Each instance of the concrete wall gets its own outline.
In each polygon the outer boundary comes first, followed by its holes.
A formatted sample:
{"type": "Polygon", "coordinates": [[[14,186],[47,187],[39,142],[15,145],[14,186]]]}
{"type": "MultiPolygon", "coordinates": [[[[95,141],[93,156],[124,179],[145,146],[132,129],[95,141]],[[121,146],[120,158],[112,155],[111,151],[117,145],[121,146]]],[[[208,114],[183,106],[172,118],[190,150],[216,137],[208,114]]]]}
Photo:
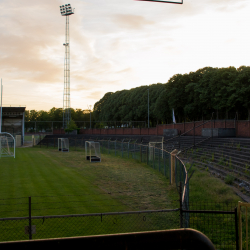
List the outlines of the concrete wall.
{"type": "Polygon", "coordinates": [[[202,136],[208,137],[212,136],[217,137],[234,137],[236,136],[236,132],[235,128],[213,128],[215,129],[207,128],[203,128],[202,131],[202,136]]]}
{"type": "Polygon", "coordinates": [[[176,129],[163,129],[163,135],[166,137],[173,137],[178,135],[178,130],[176,129]]]}

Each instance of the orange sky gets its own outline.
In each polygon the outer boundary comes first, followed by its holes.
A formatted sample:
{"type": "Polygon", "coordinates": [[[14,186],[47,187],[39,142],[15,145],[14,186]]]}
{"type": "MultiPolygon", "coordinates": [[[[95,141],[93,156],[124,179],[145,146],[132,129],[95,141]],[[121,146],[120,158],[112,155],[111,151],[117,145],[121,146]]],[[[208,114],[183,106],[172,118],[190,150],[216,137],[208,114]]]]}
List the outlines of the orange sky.
{"type": "MultiPolygon", "coordinates": [[[[71,85],[71,108],[87,109],[87,105],[93,105],[106,93],[160,82],[165,84],[171,76],[178,73],[188,73],[207,66],[218,67],[249,65],[250,51],[250,39],[248,28],[250,21],[250,3],[246,0],[185,0],[183,5],[127,0],[73,0],[69,2],[75,10],[75,14],[70,17],[71,85]]],[[[3,105],[26,105],[26,109],[47,110],[53,107],[60,108],[63,104],[63,85],[65,26],[65,18],[60,15],[59,6],[66,3],[58,0],[0,0],[1,17],[0,26],[1,37],[0,50],[1,77],[4,85],[3,105]]]]}

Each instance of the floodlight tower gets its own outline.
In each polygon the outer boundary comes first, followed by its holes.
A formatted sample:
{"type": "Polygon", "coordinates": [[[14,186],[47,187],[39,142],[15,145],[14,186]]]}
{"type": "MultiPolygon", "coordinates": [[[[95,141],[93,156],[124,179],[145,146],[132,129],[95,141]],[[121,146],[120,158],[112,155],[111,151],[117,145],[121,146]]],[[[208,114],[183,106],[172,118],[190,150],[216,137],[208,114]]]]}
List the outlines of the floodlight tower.
{"type": "Polygon", "coordinates": [[[65,37],[65,42],[63,45],[65,46],[65,50],[64,69],[64,83],[63,102],[63,128],[67,128],[67,124],[68,124],[71,118],[70,105],[70,54],[69,35],[69,16],[73,14],[74,14],[74,8],[73,10],[70,4],[66,4],[61,6],[60,7],[60,11],[62,16],[66,16],[66,20],[65,37]]]}

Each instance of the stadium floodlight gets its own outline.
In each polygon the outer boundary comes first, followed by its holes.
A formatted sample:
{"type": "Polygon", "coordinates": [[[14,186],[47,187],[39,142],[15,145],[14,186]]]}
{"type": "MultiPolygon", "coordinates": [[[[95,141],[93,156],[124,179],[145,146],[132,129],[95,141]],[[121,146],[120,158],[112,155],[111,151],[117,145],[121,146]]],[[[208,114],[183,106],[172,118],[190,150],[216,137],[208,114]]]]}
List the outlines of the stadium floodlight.
{"type": "Polygon", "coordinates": [[[58,151],[65,152],[69,152],[69,139],[67,138],[58,138],[58,151]]]}
{"type": "Polygon", "coordinates": [[[100,144],[99,142],[90,141],[86,141],[85,144],[85,154],[86,160],[89,160],[91,162],[101,162],[100,144]]]}
{"type": "Polygon", "coordinates": [[[72,9],[71,4],[67,4],[60,6],[60,11],[62,16],[65,16],[69,15],[74,14],[74,10],[72,9]]]}
{"type": "Polygon", "coordinates": [[[65,43],[63,44],[65,47],[64,71],[64,83],[63,102],[63,129],[67,128],[68,124],[69,123],[71,119],[70,98],[70,54],[69,35],[69,16],[73,14],[74,14],[74,8],[73,10],[70,4],[60,5],[60,12],[62,16],[66,16],[66,20],[65,39],[65,43]]]}

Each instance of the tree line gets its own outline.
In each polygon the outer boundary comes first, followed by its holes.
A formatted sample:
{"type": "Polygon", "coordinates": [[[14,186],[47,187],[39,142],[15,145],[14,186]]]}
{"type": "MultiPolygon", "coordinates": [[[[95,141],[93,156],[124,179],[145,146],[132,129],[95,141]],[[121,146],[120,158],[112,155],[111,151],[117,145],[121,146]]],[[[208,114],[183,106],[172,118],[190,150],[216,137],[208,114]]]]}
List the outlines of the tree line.
{"type": "MultiPolygon", "coordinates": [[[[41,111],[33,110],[29,110],[25,111],[25,127],[26,131],[35,131],[33,130],[42,131],[48,131],[52,130],[52,121],[53,123],[53,129],[61,129],[63,125],[63,109],[61,108],[56,108],[54,107],[48,111],[40,110],[41,111]]],[[[71,108],[71,119],[76,122],[75,123],[78,128],[80,128],[84,127],[84,123],[78,121],[86,121],[85,124],[86,128],[90,126],[89,120],[90,122],[90,111],[88,110],[76,109],[71,108]]]]}
{"type": "Polygon", "coordinates": [[[177,74],[171,77],[168,82],[164,84],[158,83],[147,86],[143,86],[127,90],[106,93],[102,99],[95,103],[94,108],[94,118],[100,120],[108,120],[112,121],[123,120],[129,121],[142,120],[147,121],[148,117],[148,92],[149,94],[149,114],[151,127],[157,124],[172,122],[172,110],[174,109],[175,116],[177,122],[211,119],[212,115],[214,119],[248,119],[250,115],[250,67],[242,66],[236,69],[235,67],[221,68],[206,67],[187,74],[177,74]]]}
{"type": "MultiPolygon", "coordinates": [[[[213,113],[213,119],[249,119],[250,115],[250,67],[242,66],[236,69],[235,67],[221,68],[206,67],[187,74],[177,74],[171,77],[167,83],[160,83],[133,88],[129,90],[124,90],[106,93],[100,100],[95,103],[91,116],[92,128],[98,128],[118,126],[147,126],[148,116],[148,106],[149,108],[150,127],[160,124],[172,123],[172,110],[174,110],[175,117],[177,122],[200,120],[206,120],[211,119],[213,113]],[[133,121],[142,121],[140,124],[133,121]]],[[[63,109],[54,107],[48,111],[38,111],[34,110],[26,111],[25,121],[63,121],[63,109]]],[[[71,118],[75,121],[90,121],[90,114],[89,110],[75,109],[71,109],[71,118]]],[[[89,128],[90,124],[84,123],[75,123],[79,127],[89,128]]],[[[61,127],[61,123],[57,127],[61,127]]]]}
{"type": "MultiPolygon", "coordinates": [[[[53,107],[49,111],[39,110],[41,111],[33,110],[26,110],[25,113],[25,121],[29,122],[30,121],[63,121],[63,109],[61,108],[57,108],[53,107]]],[[[77,121],[82,121],[86,120],[87,122],[90,118],[90,112],[89,110],[75,109],[71,108],[71,116],[72,120],[77,121]]]]}

